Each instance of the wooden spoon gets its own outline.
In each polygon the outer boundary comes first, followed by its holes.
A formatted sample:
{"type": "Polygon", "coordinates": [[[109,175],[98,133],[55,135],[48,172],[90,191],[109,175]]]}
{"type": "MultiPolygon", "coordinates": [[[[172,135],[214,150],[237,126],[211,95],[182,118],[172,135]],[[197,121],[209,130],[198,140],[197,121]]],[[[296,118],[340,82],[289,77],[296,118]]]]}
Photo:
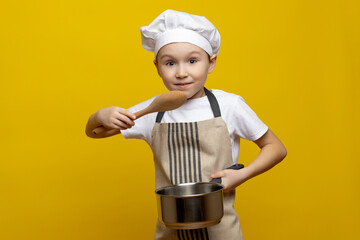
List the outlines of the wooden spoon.
{"type": "MultiPolygon", "coordinates": [[[[151,104],[142,110],[138,111],[139,112],[134,113],[137,119],[145,115],[150,113],[157,112],[168,111],[173,110],[181,106],[187,101],[187,97],[186,94],[181,91],[171,91],[163,93],[162,94],[155,98],[151,104]]],[[[98,134],[103,132],[109,130],[102,126],[95,128],[93,131],[94,134],[98,134]]]]}

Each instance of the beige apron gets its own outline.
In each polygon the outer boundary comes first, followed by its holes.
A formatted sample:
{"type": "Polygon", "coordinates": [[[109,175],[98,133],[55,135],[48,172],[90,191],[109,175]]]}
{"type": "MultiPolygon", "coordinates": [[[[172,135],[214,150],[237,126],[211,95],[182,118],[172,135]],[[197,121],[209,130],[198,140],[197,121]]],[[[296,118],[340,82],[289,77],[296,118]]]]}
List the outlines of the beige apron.
{"type": "MultiPolygon", "coordinates": [[[[190,182],[207,182],[211,180],[211,174],[217,170],[221,170],[233,165],[230,137],[226,124],[222,118],[217,100],[211,92],[205,89],[206,94],[209,100],[214,115],[213,119],[198,122],[178,123],[160,123],[165,112],[159,112],[156,119],[152,134],[152,150],[154,154],[156,177],[156,188],[176,184],[190,182]]],[[[242,234],[238,217],[233,206],[235,195],[235,190],[224,194],[224,216],[219,224],[206,228],[190,230],[175,230],[164,227],[158,219],[155,234],[155,240],[161,239],[198,240],[242,240],[242,234]]]]}

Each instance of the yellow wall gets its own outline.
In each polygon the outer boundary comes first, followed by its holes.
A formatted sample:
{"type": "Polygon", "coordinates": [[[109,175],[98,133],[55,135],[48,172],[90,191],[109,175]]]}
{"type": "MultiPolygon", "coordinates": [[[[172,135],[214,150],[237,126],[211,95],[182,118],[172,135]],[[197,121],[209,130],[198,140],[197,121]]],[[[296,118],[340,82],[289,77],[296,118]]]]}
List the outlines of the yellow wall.
{"type": "MultiPolygon", "coordinates": [[[[152,63],[153,55],[141,47],[139,27],[150,23],[155,17],[167,8],[204,15],[218,27],[222,37],[222,44],[216,70],[209,77],[207,87],[221,89],[241,95],[265,123],[282,139],[288,150],[287,159],[269,172],[247,182],[237,189],[236,207],[240,216],[245,240],[359,239],[360,212],[359,109],[360,51],[359,1],[348,1],[299,1],[216,1],[212,0],[152,1],[96,1],[92,0],[70,1],[24,1],[2,0],[0,4],[0,84],[1,157],[0,164],[0,239],[73,240],[152,239],[157,214],[154,192],[154,170],[151,151],[144,141],[124,140],[121,135],[106,139],[94,140],[85,136],[84,129],[88,116],[99,108],[116,105],[126,108],[165,91],[152,63]]],[[[258,151],[254,143],[243,141],[239,161],[248,164],[255,157],[258,151]]]]}

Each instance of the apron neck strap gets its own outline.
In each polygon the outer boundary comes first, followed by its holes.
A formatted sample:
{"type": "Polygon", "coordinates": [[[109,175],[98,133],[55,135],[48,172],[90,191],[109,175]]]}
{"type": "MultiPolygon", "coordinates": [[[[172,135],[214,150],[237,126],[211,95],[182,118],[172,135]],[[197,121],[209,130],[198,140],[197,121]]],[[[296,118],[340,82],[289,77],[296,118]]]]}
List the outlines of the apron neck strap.
{"type": "Polygon", "coordinates": [[[221,116],[221,113],[219,105],[217,100],[215,96],[212,92],[205,88],[204,87],[205,92],[211,106],[211,108],[215,118],[221,116]]]}
{"type": "MultiPolygon", "coordinates": [[[[206,95],[208,99],[213,113],[215,118],[221,116],[221,113],[219,105],[217,100],[214,94],[210,91],[204,87],[204,90],[206,95]]],[[[156,123],[160,123],[163,117],[165,112],[164,111],[162,112],[158,112],[157,116],[156,117],[156,123]]]]}

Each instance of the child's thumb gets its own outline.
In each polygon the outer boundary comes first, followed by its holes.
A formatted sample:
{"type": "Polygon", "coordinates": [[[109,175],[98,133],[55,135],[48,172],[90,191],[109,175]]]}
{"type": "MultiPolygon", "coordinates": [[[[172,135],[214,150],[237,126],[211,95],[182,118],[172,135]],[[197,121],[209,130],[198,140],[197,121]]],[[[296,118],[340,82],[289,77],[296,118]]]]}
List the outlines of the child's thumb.
{"type": "Polygon", "coordinates": [[[224,171],[218,171],[214,172],[211,176],[213,178],[221,178],[225,176],[224,171]]]}

